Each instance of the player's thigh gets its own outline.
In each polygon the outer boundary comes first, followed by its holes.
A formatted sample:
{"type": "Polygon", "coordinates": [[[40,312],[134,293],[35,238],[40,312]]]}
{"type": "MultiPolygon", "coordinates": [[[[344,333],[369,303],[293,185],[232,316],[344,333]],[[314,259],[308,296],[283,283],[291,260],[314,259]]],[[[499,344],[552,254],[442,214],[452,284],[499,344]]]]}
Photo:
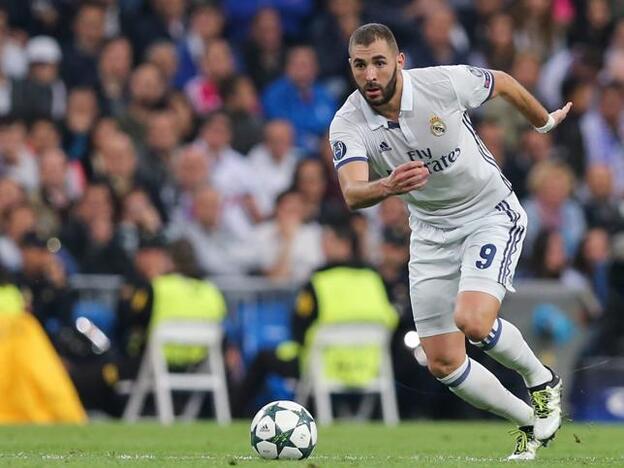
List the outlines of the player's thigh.
{"type": "Polygon", "coordinates": [[[410,249],[409,273],[410,277],[410,295],[414,320],[419,336],[425,337],[458,331],[453,319],[453,313],[460,277],[460,269],[459,252],[461,245],[457,243],[449,246],[440,241],[435,239],[435,233],[429,233],[433,237],[428,239],[422,231],[417,234],[413,234],[410,249]]]}
{"type": "Polygon", "coordinates": [[[480,221],[467,235],[463,244],[461,264],[461,277],[458,291],[477,291],[489,294],[495,297],[501,302],[507,290],[514,292],[512,284],[514,274],[520,255],[526,231],[526,214],[513,195],[498,205],[496,210],[489,216],[480,221]]]}
{"type": "Polygon", "coordinates": [[[459,367],[464,361],[466,356],[465,341],[465,337],[460,331],[454,332],[420,338],[424,351],[427,357],[427,364],[430,371],[435,377],[440,378],[446,377],[459,367]]]}

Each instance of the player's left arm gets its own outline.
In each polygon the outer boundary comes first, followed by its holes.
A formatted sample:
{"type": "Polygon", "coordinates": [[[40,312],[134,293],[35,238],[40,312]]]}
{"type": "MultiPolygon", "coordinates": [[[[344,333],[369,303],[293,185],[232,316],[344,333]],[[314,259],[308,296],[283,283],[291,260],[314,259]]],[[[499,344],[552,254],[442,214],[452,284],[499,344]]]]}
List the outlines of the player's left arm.
{"type": "Polygon", "coordinates": [[[491,97],[500,96],[506,100],[522,113],[533,126],[541,133],[546,133],[554,128],[562,122],[566,117],[573,103],[568,102],[561,108],[549,113],[535,97],[515,79],[506,73],[501,71],[490,70],[494,78],[494,88],[491,97]]]}

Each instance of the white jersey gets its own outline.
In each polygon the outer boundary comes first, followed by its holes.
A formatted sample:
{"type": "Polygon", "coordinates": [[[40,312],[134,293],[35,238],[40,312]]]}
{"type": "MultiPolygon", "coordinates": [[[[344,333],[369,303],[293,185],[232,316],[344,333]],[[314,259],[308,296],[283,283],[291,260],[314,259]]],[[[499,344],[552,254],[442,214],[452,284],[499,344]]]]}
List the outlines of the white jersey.
{"type": "Polygon", "coordinates": [[[402,195],[409,207],[410,217],[443,229],[452,229],[484,216],[511,193],[511,185],[503,175],[493,157],[473,129],[467,110],[478,107],[490,97],[494,86],[494,77],[489,70],[461,65],[402,70],[403,86],[398,124],[374,112],[359,91],[353,92],[336,114],[331,124],[329,137],[334,155],[334,163],[336,168],[353,161],[367,161],[372,169],[381,177],[387,176],[396,167],[411,160],[422,160],[431,172],[425,188],[402,195]]]}

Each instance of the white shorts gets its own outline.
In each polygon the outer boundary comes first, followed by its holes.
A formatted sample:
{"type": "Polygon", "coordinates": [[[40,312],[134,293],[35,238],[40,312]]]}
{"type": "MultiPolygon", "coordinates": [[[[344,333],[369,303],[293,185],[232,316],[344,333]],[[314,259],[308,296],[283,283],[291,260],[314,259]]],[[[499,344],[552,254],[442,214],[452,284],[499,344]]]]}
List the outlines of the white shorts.
{"type": "Polygon", "coordinates": [[[514,292],[512,281],[526,231],[527,215],[513,193],[493,208],[492,212],[482,218],[455,229],[439,229],[418,221],[411,220],[412,227],[409,270],[412,308],[417,331],[422,338],[457,331],[454,319],[454,307],[458,291],[481,291],[496,297],[501,303],[507,290],[514,292]]]}

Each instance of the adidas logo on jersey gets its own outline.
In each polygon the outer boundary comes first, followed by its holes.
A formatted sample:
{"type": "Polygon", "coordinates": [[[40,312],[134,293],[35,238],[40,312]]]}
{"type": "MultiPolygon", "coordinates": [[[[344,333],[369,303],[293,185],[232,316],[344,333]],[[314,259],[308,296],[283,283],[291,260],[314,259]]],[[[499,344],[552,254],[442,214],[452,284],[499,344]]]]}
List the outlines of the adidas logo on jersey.
{"type": "Polygon", "coordinates": [[[381,152],[383,152],[392,150],[392,148],[384,141],[383,140],[379,146],[380,153],[381,152]]]}

